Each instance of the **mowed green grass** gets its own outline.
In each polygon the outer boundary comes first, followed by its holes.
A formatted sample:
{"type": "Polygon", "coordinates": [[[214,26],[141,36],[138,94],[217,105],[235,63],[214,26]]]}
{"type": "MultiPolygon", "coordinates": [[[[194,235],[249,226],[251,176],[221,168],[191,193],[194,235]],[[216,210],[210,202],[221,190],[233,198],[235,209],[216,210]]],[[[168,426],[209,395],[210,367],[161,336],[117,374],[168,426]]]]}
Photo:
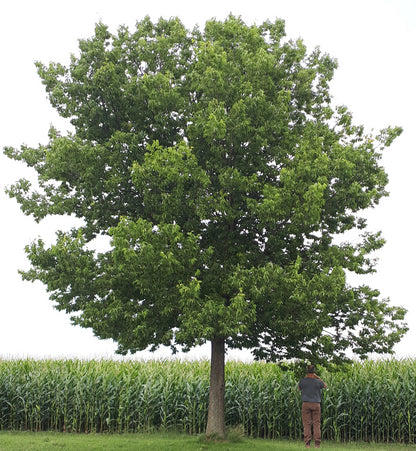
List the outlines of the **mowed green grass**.
{"type": "MultiPolygon", "coordinates": [[[[0,435],[0,451],[12,450],[33,451],[66,450],[83,451],[105,450],[112,451],[121,450],[125,451],[134,450],[170,451],[227,450],[267,451],[271,450],[288,451],[304,450],[304,445],[302,441],[282,440],[271,440],[242,438],[240,442],[207,442],[201,437],[184,434],[168,433],[155,433],[143,434],[137,433],[115,434],[87,434],[44,432],[10,432],[2,431],[0,435]]],[[[405,451],[409,451],[409,445],[391,444],[377,444],[353,442],[349,443],[323,442],[321,448],[327,451],[405,451]]]]}

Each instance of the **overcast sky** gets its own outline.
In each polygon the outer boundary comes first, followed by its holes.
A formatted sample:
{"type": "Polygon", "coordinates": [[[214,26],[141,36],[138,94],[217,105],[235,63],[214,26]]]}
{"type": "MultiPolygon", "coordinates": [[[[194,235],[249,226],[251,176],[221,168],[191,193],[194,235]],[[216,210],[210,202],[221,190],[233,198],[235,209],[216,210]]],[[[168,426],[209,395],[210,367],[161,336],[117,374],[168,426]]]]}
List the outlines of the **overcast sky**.
{"type": "MultiPolygon", "coordinates": [[[[147,14],[154,20],[178,16],[189,29],[198,24],[202,27],[207,20],[214,17],[223,20],[230,13],[241,16],[246,23],[259,23],[281,17],[286,21],[286,33],[291,38],[302,37],[309,50],[318,45],[325,52],[338,59],[339,66],[332,84],[333,103],[347,105],[352,112],[356,123],[365,125],[367,131],[377,131],[389,125],[401,125],[405,131],[385,153],[382,162],[389,175],[389,197],[382,200],[379,206],[368,214],[370,231],[381,230],[388,243],[377,254],[379,261],[377,273],[364,281],[380,291],[383,298],[390,297],[392,305],[401,305],[408,309],[409,333],[396,348],[396,357],[416,357],[415,253],[414,225],[415,193],[415,91],[416,3],[412,0],[351,0],[347,2],[328,0],[216,1],[197,2],[193,1],[130,0],[36,1],[15,0],[0,3],[0,22],[1,67],[0,76],[0,148],[25,144],[32,146],[47,142],[47,133],[51,123],[64,133],[70,126],[57,115],[49,104],[34,65],[34,61],[67,63],[71,53],[78,53],[78,39],[91,37],[96,22],[103,21],[114,33],[121,23],[132,27],[147,14]]],[[[38,225],[22,214],[16,202],[4,194],[4,187],[29,174],[23,165],[12,161],[0,154],[1,257],[0,334],[0,357],[78,357],[82,358],[111,357],[116,347],[111,341],[103,341],[94,337],[91,331],[72,326],[68,315],[55,310],[42,284],[23,282],[16,271],[29,268],[23,247],[39,236],[53,241],[55,230],[66,224],[61,218],[49,219],[38,225]]],[[[190,357],[209,357],[208,348],[192,351],[190,357]]],[[[230,357],[248,359],[247,354],[235,354],[230,357]]],[[[142,352],[138,357],[149,358],[150,354],[142,352]]],[[[161,351],[156,356],[168,356],[167,351],[161,351]]]]}

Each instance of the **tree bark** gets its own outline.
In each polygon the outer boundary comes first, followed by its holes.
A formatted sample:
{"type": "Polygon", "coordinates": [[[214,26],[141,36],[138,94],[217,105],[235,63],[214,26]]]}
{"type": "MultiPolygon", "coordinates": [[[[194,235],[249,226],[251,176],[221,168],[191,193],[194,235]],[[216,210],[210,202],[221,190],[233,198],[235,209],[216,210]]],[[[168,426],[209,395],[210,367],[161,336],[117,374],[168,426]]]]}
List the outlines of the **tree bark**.
{"type": "Polygon", "coordinates": [[[206,432],[207,436],[214,435],[221,438],[225,437],[225,362],[225,340],[221,338],[212,339],[211,346],[211,358],[210,381],[209,399],[208,416],[206,432]]]}

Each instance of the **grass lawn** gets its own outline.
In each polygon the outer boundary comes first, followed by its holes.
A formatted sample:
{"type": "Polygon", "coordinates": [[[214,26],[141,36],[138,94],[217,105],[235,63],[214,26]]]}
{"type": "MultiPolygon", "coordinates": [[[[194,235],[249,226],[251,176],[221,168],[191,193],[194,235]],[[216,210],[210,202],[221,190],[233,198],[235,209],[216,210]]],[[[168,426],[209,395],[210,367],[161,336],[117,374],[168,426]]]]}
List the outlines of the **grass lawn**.
{"type": "MultiPolygon", "coordinates": [[[[289,451],[304,450],[303,442],[297,441],[250,439],[244,439],[240,442],[208,443],[203,441],[198,437],[181,434],[168,433],[142,434],[82,434],[43,432],[38,433],[26,432],[4,432],[0,433],[0,451],[13,450],[31,451],[66,450],[83,451],[105,450],[112,451],[121,450],[125,451],[134,450],[170,451],[227,450],[241,450],[254,451],[269,450],[289,451]]],[[[409,450],[409,445],[355,443],[347,444],[324,442],[321,447],[326,451],[339,451],[343,450],[356,451],[400,451],[409,450]]]]}

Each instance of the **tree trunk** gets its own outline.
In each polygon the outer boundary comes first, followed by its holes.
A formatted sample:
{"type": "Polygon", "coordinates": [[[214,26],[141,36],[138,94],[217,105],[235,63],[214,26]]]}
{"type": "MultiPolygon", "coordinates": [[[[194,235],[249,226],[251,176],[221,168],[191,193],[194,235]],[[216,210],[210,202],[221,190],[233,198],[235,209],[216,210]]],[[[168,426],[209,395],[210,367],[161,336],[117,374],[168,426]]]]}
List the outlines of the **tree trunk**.
{"type": "Polygon", "coordinates": [[[225,340],[221,338],[212,340],[211,345],[211,358],[210,381],[208,416],[206,432],[207,436],[211,435],[215,435],[218,437],[225,437],[225,363],[225,340]]]}

